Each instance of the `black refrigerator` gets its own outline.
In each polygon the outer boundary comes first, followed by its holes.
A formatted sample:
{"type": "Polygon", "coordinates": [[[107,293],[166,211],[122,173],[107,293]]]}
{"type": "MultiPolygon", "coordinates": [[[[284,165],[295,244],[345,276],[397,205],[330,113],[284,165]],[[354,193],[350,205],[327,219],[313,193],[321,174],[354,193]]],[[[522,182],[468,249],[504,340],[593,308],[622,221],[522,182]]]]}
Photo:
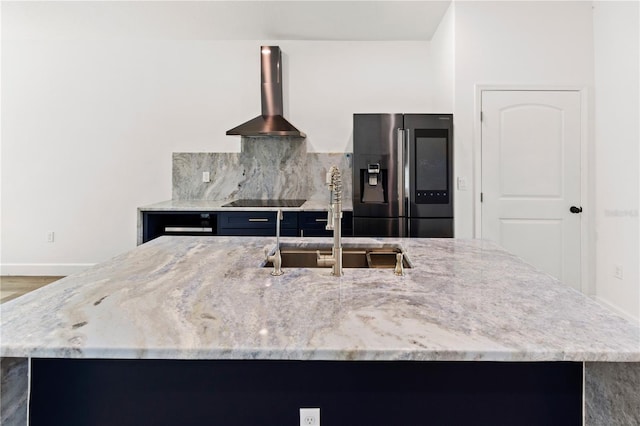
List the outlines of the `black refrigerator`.
{"type": "Polygon", "coordinates": [[[453,236],[453,114],[353,114],[353,216],[354,236],[387,237],[432,237],[445,238],[453,236]]]}

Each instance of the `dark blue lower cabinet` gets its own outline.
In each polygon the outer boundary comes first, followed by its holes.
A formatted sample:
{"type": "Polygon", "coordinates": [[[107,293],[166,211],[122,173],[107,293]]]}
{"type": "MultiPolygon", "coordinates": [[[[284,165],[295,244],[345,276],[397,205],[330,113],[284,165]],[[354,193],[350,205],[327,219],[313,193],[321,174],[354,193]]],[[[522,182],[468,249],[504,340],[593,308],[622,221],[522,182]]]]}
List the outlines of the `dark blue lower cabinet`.
{"type": "MultiPolygon", "coordinates": [[[[276,211],[233,211],[199,212],[153,211],[143,213],[143,243],[163,235],[209,235],[232,236],[276,236],[276,211]]],[[[288,211],[283,213],[283,218],[280,224],[281,230],[281,236],[294,237],[331,237],[333,232],[325,229],[327,222],[327,212],[306,212],[288,211]]],[[[342,236],[353,236],[353,223],[352,212],[343,212],[342,227],[342,236]]]]}
{"type": "MultiPolygon", "coordinates": [[[[276,212],[270,211],[226,211],[218,213],[218,225],[217,234],[224,236],[276,236],[276,212]]],[[[283,212],[283,218],[280,223],[281,233],[282,236],[296,236],[298,225],[298,212],[283,212]]]]}
{"type": "MultiPolygon", "coordinates": [[[[218,235],[249,236],[275,236],[276,230],[276,212],[244,211],[218,213],[218,235]]],[[[326,230],[327,220],[327,212],[299,212],[291,211],[283,213],[283,219],[280,224],[281,230],[281,236],[322,237],[329,237],[333,235],[333,231],[326,230]]],[[[343,212],[342,227],[342,236],[353,236],[353,225],[352,212],[343,212]]]]}
{"type": "Polygon", "coordinates": [[[169,360],[33,359],[31,373],[30,425],[90,425],[95,426],[158,425],[299,425],[299,408],[320,408],[321,424],[326,426],[357,425],[377,426],[400,425],[558,425],[582,425],[582,362],[454,362],[373,361],[169,360]]]}

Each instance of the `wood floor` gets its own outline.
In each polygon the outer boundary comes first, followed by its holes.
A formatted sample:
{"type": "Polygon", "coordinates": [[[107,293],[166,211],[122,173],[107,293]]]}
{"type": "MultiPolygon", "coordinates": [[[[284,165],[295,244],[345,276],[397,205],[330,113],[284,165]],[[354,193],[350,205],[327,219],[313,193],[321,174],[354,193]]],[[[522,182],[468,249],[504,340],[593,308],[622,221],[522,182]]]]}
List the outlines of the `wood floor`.
{"type": "Polygon", "coordinates": [[[0,276],[0,304],[18,297],[29,292],[37,289],[62,278],[61,276],[0,276]]]}

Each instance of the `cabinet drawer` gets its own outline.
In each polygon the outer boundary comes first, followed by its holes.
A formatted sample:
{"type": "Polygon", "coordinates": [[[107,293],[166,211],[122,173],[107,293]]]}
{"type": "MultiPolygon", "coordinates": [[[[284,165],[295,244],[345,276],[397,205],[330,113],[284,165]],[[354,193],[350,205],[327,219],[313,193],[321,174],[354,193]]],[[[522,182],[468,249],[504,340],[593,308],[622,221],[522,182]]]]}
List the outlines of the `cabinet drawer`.
{"type": "Polygon", "coordinates": [[[299,225],[301,229],[312,229],[310,228],[319,229],[324,229],[327,223],[327,212],[301,212],[299,215],[299,225]]]}
{"type": "MultiPolygon", "coordinates": [[[[275,230],[276,224],[276,212],[270,211],[244,211],[240,212],[221,212],[218,216],[218,225],[219,229],[271,229],[275,230]]],[[[280,224],[282,229],[289,228],[297,228],[297,212],[283,212],[283,219],[280,224]]]]}

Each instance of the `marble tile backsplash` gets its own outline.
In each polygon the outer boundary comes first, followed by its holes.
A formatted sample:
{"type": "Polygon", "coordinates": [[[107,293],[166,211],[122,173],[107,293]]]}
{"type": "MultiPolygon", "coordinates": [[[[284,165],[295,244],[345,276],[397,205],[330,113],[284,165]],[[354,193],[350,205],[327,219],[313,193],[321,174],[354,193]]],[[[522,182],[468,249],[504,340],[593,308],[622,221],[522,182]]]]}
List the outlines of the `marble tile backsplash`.
{"type": "Polygon", "coordinates": [[[339,167],[343,176],[344,199],[351,199],[351,153],[306,153],[306,141],[293,138],[265,138],[241,138],[241,153],[173,153],[172,188],[172,199],[177,200],[221,200],[244,199],[302,199],[315,200],[329,198],[325,180],[326,171],[333,165],[339,167]],[[202,172],[210,172],[210,183],[202,183],[202,172]]]}

